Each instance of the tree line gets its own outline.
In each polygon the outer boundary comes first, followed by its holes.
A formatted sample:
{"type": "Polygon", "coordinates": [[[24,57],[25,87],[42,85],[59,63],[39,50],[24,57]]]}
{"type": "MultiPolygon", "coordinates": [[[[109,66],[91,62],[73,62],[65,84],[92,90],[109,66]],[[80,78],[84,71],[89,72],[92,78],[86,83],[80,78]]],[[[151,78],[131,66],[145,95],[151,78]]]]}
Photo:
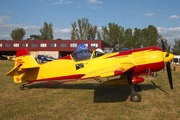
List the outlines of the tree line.
{"type": "MultiPolygon", "coordinates": [[[[100,30],[96,25],[94,25],[90,24],[89,20],[86,18],[78,19],[78,20],[79,21],[71,23],[71,28],[72,26],[71,33],[71,39],[74,40],[94,40],[98,39],[99,40],[103,40],[110,45],[118,50],[122,50],[124,48],[136,48],[156,45],[160,46],[161,45],[160,41],[158,41],[159,38],[164,36],[159,35],[159,34],[156,27],[152,25],[150,25],[146,28],[141,29],[137,28],[132,29],[130,28],[124,29],[124,27],[117,25],[119,24],[113,23],[108,23],[108,26],[102,26],[100,30]]],[[[36,35],[36,34],[31,35],[26,39],[29,40],[53,40],[54,36],[53,35],[53,27],[52,23],[50,23],[44,22],[43,27],[38,31],[40,31],[40,35],[36,35]]],[[[24,29],[22,28],[17,28],[13,30],[12,31],[10,35],[13,40],[23,40],[23,37],[24,39],[26,33],[24,29]]],[[[172,47],[171,51],[175,54],[180,54],[180,39],[174,41],[175,43],[172,47]]],[[[165,41],[166,46],[169,46],[169,44],[165,38],[164,42],[165,41]]],[[[59,41],[62,38],[58,38],[59,41]]]]}

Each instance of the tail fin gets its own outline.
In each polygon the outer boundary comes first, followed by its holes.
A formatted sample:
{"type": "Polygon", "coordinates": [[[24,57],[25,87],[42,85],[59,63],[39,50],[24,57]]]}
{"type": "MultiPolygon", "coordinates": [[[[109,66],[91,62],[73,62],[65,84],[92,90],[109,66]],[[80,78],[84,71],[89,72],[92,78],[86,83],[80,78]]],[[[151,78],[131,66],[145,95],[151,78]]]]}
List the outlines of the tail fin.
{"type": "Polygon", "coordinates": [[[14,82],[16,83],[20,83],[27,82],[27,73],[29,69],[38,68],[39,68],[39,65],[34,58],[27,49],[20,49],[16,52],[16,56],[14,68],[13,68],[5,75],[8,76],[14,76],[14,82]]]}

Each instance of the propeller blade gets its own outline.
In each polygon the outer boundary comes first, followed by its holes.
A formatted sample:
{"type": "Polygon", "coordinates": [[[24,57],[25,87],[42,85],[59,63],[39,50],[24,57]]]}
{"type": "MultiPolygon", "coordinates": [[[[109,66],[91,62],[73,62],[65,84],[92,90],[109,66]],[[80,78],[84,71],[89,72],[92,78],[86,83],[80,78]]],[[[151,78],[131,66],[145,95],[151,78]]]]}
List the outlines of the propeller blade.
{"type": "Polygon", "coordinates": [[[166,62],[166,67],[169,81],[170,87],[172,89],[173,89],[173,85],[172,76],[170,64],[170,62],[168,62],[167,64],[166,62]]]}
{"type": "Polygon", "coordinates": [[[162,47],[164,52],[166,51],[166,49],[163,39],[161,38],[162,47]]]}

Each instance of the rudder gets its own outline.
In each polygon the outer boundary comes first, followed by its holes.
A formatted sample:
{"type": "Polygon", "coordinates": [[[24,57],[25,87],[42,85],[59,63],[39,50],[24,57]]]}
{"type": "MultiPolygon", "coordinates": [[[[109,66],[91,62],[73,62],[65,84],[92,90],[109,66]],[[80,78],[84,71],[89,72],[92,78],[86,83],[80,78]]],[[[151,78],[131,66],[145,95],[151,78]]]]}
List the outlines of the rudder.
{"type": "Polygon", "coordinates": [[[23,69],[35,67],[39,66],[39,65],[34,58],[27,49],[19,49],[16,54],[15,66],[21,65],[22,70],[23,69]]]}

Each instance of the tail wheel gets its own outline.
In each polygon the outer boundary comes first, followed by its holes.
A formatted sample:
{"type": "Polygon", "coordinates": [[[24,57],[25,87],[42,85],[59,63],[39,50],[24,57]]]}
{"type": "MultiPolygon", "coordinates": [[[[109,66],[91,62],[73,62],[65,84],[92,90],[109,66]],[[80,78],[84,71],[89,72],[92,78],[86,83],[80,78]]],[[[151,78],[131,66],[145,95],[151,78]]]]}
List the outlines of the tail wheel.
{"type": "Polygon", "coordinates": [[[26,86],[22,85],[20,86],[20,90],[24,90],[24,87],[26,86]]]}
{"type": "Polygon", "coordinates": [[[141,100],[141,95],[139,93],[135,92],[131,94],[130,99],[132,102],[140,102],[141,100]]]}

